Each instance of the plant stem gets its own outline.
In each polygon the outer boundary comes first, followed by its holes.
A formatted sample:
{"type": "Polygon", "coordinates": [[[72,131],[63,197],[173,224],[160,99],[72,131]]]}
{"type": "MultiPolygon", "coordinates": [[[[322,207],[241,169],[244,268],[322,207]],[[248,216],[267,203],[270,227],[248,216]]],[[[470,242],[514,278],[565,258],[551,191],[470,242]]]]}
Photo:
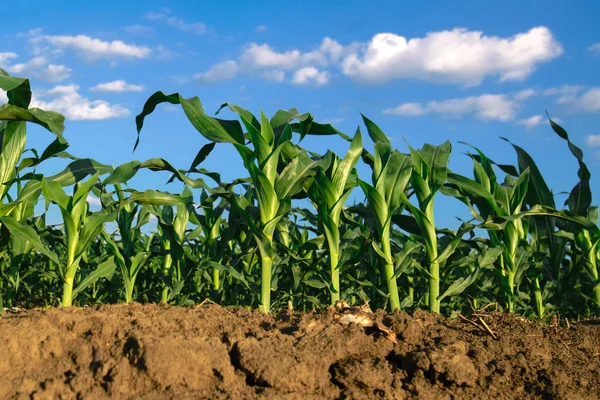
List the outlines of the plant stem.
{"type": "Polygon", "coordinates": [[[508,286],[509,286],[508,301],[507,303],[509,312],[512,313],[514,312],[514,307],[515,277],[516,273],[511,270],[509,268],[507,272],[508,286]]]}
{"type": "Polygon", "coordinates": [[[533,282],[534,290],[534,295],[537,313],[539,318],[540,318],[544,315],[545,311],[540,284],[539,282],[539,278],[535,277],[533,282]]]}
{"type": "Polygon", "coordinates": [[[426,243],[426,252],[429,264],[429,311],[440,314],[440,302],[438,299],[440,290],[439,285],[440,279],[439,262],[435,261],[438,257],[437,238],[434,222],[434,204],[433,199],[430,199],[424,211],[425,214],[428,220],[425,227],[425,232],[427,236],[426,243]]]}
{"type": "Polygon", "coordinates": [[[215,268],[213,270],[213,278],[212,276],[213,284],[213,289],[214,291],[218,291],[220,286],[220,279],[219,270],[215,268]]]}
{"type": "MultiPolygon", "coordinates": [[[[384,266],[384,273],[386,282],[388,289],[390,306],[390,310],[393,311],[400,309],[400,303],[399,296],[396,279],[394,276],[394,267],[393,263],[386,262],[384,266]]],[[[390,238],[389,223],[388,226],[383,230],[382,235],[382,249],[384,254],[388,260],[393,260],[391,250],[390,238]]]]}
{"type": "MultiPolygon", "coordinates": [[[[170,253],[168,253],[167,255],[166,253],[163,263],[163,273],[166,278],[170,275],[170,271],[172,263],[172,258],[170,253]]],[[[168,299],[168,294],[169,288],[168,286],[165,282],[164,284],[161,296],[161,302],[163,303],[167,303],[168,299]]],[[[165,245],[165,250],[170,250],[170,242],[166,240],[165,245]]]]}
{"type": "Polygon", "coordinates": [[[340,298],[340,278],[338,265],[339,261],[339,253],[338,244],[334,243],[329,243],[329,253],[330,265],[332,284],[334,291],[331,291],[331,304],[334,305],[340,298]]]}
{"type": "Polygon", "coordinates": [[[261,303],[259,307],[260,311],[264,313],[270,313],[271,288],[271,272],[272,268],[273,260],[272,256],[261,255],[261,303]]]}
{"type": "Polygon", "coordinates": [[[79,260],[75,260],[75,252],[77,245],[78,241],[76,237],[71,237],[73,238],[68,238],[67,257],[66,267],[65,278],[63,285],[62,301],[61,302],[62,307],[68,307],[72,306],[72,296],[74,280],[76,272],[78,268],[79,260]]]}

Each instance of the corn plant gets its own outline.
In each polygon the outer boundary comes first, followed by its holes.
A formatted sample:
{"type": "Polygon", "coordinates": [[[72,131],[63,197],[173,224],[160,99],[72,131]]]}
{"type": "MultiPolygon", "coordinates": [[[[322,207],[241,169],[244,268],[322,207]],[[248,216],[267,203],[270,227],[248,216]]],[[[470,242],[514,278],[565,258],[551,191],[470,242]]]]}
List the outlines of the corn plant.
{"type": "Polygon", "coordinates": [[[228,121],[216,119],[205,114],[198,98],[184,99],[178,94],[167,96],[157,91],[146,103],[143,113],[138,116],[138,131],[141,130],[145,116],[152,112],[158,103],[167,102],[181,105],[192,125],[205,137],[214,142],[232,143],[240,155],[255,187],[260,217],[259,225],[255,223],[250,214],[244,213],[247,217],[247,222],[251,226],[261,255],[261,270],[260,311],[269,312],[270,308],[272,269],[274,257],[273,246],[273,235],[279,221],[291,209],[291,197],[302,190],[303,181],[323,160],[313,160],[291,142],[292,130],[289,122],[301,116],[296,113],[290,113],[284,116],[277,115],[270,121],[261,111],[260,122],[248,111],[234,105],[228,105],[231,110],[239,115],[247,132],[247,136],[253,148],[245,144],[245,135],[238,121],[228,121]]]}
{"type": "Polygon", "coordinates": [[[333,161],[327,173],[321,169],[317,170],[311,192],[311,196],[317,207],[320,227],[325,234],[329,250],[329,259],[331,279],[331,304],[335,304],[340,298],[340,276],[339,272],[340,246],[340,215],[346,201],[352,191],[352,186],[348,187],[348,179],[362,152],[362,136],[358,130],[346,155],[341,161],[337,156],[333,155],[333,161]]]}
{"type": "Polygon", "coordinates": [[[370,120],[363,116],[369,135],[375,144],[372,169],[372,185],[360,179],[359,183],[367,198],[376,220],[377,242],[372,242],[373,248],[383,261],[383,274],[389,297],[390,309],[394,311],[400,308],[400,303],[395,271],[390,232],[392,225],[392,217],[395,213],[400,214],[407,204],[405,193],[413,168],[410,158],[396,150],[392,150],[391,143],[381,129],[370,120]]]}
{"type": "Polygon", "coordinates": [[[411,186],[418,201],[418,208],[407,202],[408,208],[416,220],[424,240],[427,262],[429,285],[429,292],[428,299],[430,312],[440,313],[440,264],[448,257],[459,240],[451,242],[447,251],[438,256],[438,241],[434,218],[434,198],[436,194],[445,183],[447,178],[448,170],[447,166],[451,150],[451,142],[446,142],[440,146],[424,145],[423,150],[417,151],[409,146],[413,167],[410,179],[411,186]]]}

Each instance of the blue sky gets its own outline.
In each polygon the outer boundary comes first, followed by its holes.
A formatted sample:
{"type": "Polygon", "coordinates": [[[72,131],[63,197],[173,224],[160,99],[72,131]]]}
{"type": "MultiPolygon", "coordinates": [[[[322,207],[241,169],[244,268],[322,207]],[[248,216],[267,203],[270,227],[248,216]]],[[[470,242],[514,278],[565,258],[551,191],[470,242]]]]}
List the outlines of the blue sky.
{"type": "MultiPolygon", "coordinates": [[[[497,162],[516,164],[515,152],[499,137],[503,136],[530,151],[554,193],[570,191],[576,182],[577,164],[565,144],[552,131],[544,117],[546,110],[566,128],[575,143],[581,147],[592,174],[592,189],[596,200],[600,195],[599,175],[600,155],[600,33],[595,16],[600,15],[600,3],[591,1],[566,2],[443,2],[380,1],[375,4],[362,1],[232,2],[85,2],[57,1],[49,2],[19,2],[11,5],[15,18],[4,19],[0,32],[0,67],[13,75],[32,78],[36,106],[61,112],[68,118],[65,134],[72,154],[116,165],[135,159],[163,157],[180,168],[187,168],[205,141],[189,124],[180,109],[164,105],[148,119],[138,151],[131,153],[136,136],[134,118],[149,95],[158,90],[200,97],[207,111],[216,111],[221,102],[232,102],[257,113],[261,107],[270,116],[278,109],[294,107],[313,113],[318,121],[329,122],[348,134],[353,134],[363,113],[379,124],[401,151],[407,151],[404,138],[414,147],[451,140],[454,148],[450,165],[452,170],[472,177],[472,165],[460,140],[476,145],[497,162]]],[[[244,175],[237,153],[225,144],[213,152],[203,167],[221,173],[226,180],[244,175]]],[[[437,210],[439,226],[455,226],[454,215],[465,216],[465,210],[451,199],[441,199],[437,210]]],[[[330,148],[342,155],[348,145],[337,137],[306,139],[304,146],[321,153],[330,148]]],[[[166,174],[143,173],[132,182],[134,187],[178,191],[176,186],[165,186],[166,174]]],[[[41,148],[51,141],[51,135],[32,127],[27,146],[41,148]]],[[[43,167],[45,173],[57,172],[65,164],[54,160],[43,167]]],[[[361,167],[362,179],[369,179],[368,171],[361,167]]],[[[566,196],[557,195],[557,204],[562,204],[566,196]]]]}

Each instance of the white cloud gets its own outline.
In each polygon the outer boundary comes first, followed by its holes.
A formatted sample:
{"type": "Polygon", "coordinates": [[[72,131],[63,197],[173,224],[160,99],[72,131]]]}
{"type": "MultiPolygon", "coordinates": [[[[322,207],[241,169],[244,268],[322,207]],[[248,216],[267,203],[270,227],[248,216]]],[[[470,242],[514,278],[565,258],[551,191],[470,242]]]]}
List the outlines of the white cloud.
{"type": "Polygon", "coordinates": [[[7,97],[6,92],[0,89],[0,105],[1,105],[8,102],[8,98],[7,97]]]}
{"type": "Polygon", "coordinates": [[[101,200],[97,197],[91,194],[88,194],[86,201],[91,205],[89,206],[101,207],[102,205],[101,200]]]}
{"type": "MultiPolygon", "coordinates": [[[[71,69],[63,65],[49,64],[47,58],[42,56],[37,56],[24,63],[15,64],[8,66],[4,66],[8,72],[15,75],[33,77],[48,82],[59,82],[67,79],[70,75],[71,69]]],[[[0,59],[0,66],[3,66],[3,64],[0,59]]]]}
{"type": "Polygon", "coordinates": [[[550,88],[545,90],[542,94],[549,96],[557,96],[556,102],[559,104],[567,104],[572,103],[576,99],[579,92],[585,88],[580,85],[561,85],[563,86],[550,88]]]}
{"type": "Polygon", "coordinates": [[[247,46],[240,57],[240,64],[250,68],[260,69],[263,68],[275,68],[285,70],[289,70],[309,66],[318,66],[325,67],[339,60],[344,50],[343,46],[333,39],[326,37],[318,48],[312,51],[304,53],[296,49],[283,52],[279,52],[275,50],[267,44],[260,44],[252,43],[247,46]]]}
{"type": "Polygon", "coordinates": [[[314,67],[305,67],[295,71],[292,81],[295,84],[310,84],[320,86],[327,84],[329,80],[330,76],[329,72],[325,71],[321,71],[314,67]]]}
{"type": "Polygon", "coordinates": [[[263,32],[267,31],[267,26],[265,25],[259,25],[255,28],[257,32],[263,32]]]}
{"type": "Polygon", "coordinates": [[[92,100],[82,97],[78,92],[80,86],[72,84],[70,85],[59,85],[48,91],[35,93],[32,102],[32,107],[38,107],[47,110],[57,111],[65,115],[65,117],[71,120],[101,120],[113,118],[126,117],[130,115],[130,111],[120,105],[113,105],[105,101],[99,100],[92,100]]]}
{"type": "Polygon", "coordinates": [[[567,106],[571,112],[580,113],[600,113],[600,87],[593,87],[584,91],[583,86],[565,86],[555,89],[550,89],[545,92],[551,95],[557,95],[556,103],[567,106]]]}
{"type": "Polygon", "coordinates": [[[103,83],[97,85],[89,89],[90,91],[101,92],[140,92],[144,90],[144,87],[140,85],[130,84],[123,80],[115,80],[115,81],[103,83]]]}
{"type": "Polygon", "coordinates": [[[261,76],[266,80],[270,80],[278,82],[283,82],[285,79],[285,73],[280,70],[274,69],[272,70],[266,70],[261,73],[261,76]]]}
{"type": "Polygon", "coordinates": [[[206,33],[207,29],[205,24],[200,22],[194,23],[188,23],[179,17],[171,16],[171,10],[165,8],[158,12],[149,12],[145,14],[145,18],[151,21],[160,21],[173,28],[184,32],[198,35],[206,33]]]}
{"type": "Polygon", "coordinates": [[[196,74],[194,77],[200,81],[209,83],[232,79],[236,76],[238,71],[238,67],[236,62],[232,60],[228,60],[218,64],[213,65],[208,71],[196,74]]]}
{"type": "Polygon", "coordinates": [[[600,135],[587,135],[585,139],[586,145],[590,147],[600,147],[600,135]]]}
{"type": "Polygon", "coordinates": [[[563,48],[554,38],[549,29],[545,27],[537,27],[511,37],[486,36],[480,31],[469,31],[463,28],[456,28],[450,31],[430,32],[423,38],[408,39],[393,33],[380,33],[374,36],[370,42],[361,46],[360,50],[346,57],[342,64],[342,71],[347,75],[357,80],[367,83],[380,84],[396,79],[413,78],[436,82],[478,85],[486,76],[499,76],[500,81],[513,80],[522,80],[532,73],[538,64],[552,60],[562,54],[563,48]]]}
{"type": "Polygon", "coordinates": [[[16,58],[18,57],[16,53],[8,52],[0,52],[0,67],[1,67],[8,63],[11,59],[16,58]]]}
{"type": "Polygon", "coordinates": [[[154,28],[143,25],[137,24],[136,25],[128,26],[124,28],[125,31],[129,33],[143,35],[148,35],[152,33],[154,28]]]}
{"type": "Polygon", "coordinates": [[[576,100],[575,104],[578,109],[584,112],[595,113],[600,112],[600,87],[596,87],[588,90],[584,93],[576,100]]]}
{"type": "Polygon", "coordinates": [[[298,64],[301,57],[301,52],[297,50],[293,50],[282,53],[279,53],[273,50],[269,45],[265,44],[259,45],[252,42],[243,53],[240,58],[242,64],[256,68],[273,68],[292,69],[298,64]]]}
{"type": "Polygon", "coordinates": [[[383,111],[384,113],[402,116],[413,117],[421,116],[430,113],[434,113],[449,117],[459,118],[471,114],[479,119],[506,122],[514,120],[517,114],[519,107],[519,103],[505,94],[484,94],[479,96],[471,96],[464,98],[456,98],[439,101],[431,101],[425,106],[419,103],[406,103],[394,108],[389,108],[383,111]]]}
{"type": "Polygon", "coordinates": [[[472,96],[462,99],[456,98],[443,101],[433,101],[428,104],[428,108],[434,112],[449,116],[458,117],[473,113],[478,118],[483,120],[510,121],[514,119],[517,113],[518,107],[518,103],[511,99],[505,95],[491,94],[485,94],[480,96],[472,96]]]}
{"type": "Polygon", "coordinates": [[[588,50],[595,53],[600,54],[600,42],[596,43],[595,43],[590,46],[589,46],[588,50]]]}
{"type": "Polygon", "coordinates": [[[428,109],[419,103],[405,103],[394,108],[390,108],[383,110],[384,114],[389,114],[401,116],[405,116],[412,117],[421,116],[426,114],[430,111],[428,109]]]}
{"type": "Polygon", "coordinates": [[[539,115],[535,115],[528,118],[521,119],[521,120],[517,122],[517,124],[522,125],[529,129],[530,129],[542,124],[544,122],[544,118],[543,116],[538,114],[539,115]]]}
{"type": "Polygon", "coordinates": [[[120,58],[131,59],[136,59],[147,58],[151,53],[151,49],[145,46],[139,46],[126,43],[120,40],[106,41],[88,36],[84,35],[68,36],[55,36],[43,35],[31,39],[33,43],[45,42],[62,49],[66,48],[70,48],[76,51],[80,56],[89,61],[94,61],[100,59],[108,59],[112,60],[120,58]]]}
{"type": "Polygon", "coordinates": [[[524,101],[532,97],[537,95],[539,93],[535,90],[533,89],[525,89],[520,91],[515,94],[515,100],[520,101],[524,101]]]}

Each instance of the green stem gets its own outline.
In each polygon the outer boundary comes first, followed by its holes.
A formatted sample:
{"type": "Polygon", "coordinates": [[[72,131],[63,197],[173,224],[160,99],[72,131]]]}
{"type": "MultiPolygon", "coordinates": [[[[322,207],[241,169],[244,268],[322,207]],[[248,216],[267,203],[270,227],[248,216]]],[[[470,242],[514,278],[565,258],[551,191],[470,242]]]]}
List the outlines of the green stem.
{"type": "Polygon", "coordinates": [[[338,265],[339,261],[339,254],[338,245],[333,243],[329,243],[330,268],[331,272],[332,286],[335,291],[331,291],[331,304],[334,305],[340,298],[340,277],[338,265]]]}
{"type": "MultiPolygon", "coordinates": [[[[393,311],[400,309],[400,303],[399,296],[396,279],[394,276],[394,267],[393,263],[388,263],[386,262],[384,266],[384,274],[386,282],[388,289],[389,296],[390,310],[393,311]]],[[[382,234],[382,249],[384,254],[388,260],[392,260],[391,246],[390,241],[390,237],[389,226],[385,229],[382,234]]]]}
{"type": "Polygon", "coordinates": [[[61,306],[64,307],[68,307],[72,306],[72,299],[73,285],[74,281],[73,277],[70,277],[66,276],[63,285],[62,299],[62,303],[61,306]]]}
{"type": "Polygon", "coordinates": [[[544,303],[543,302],[542,293],[539,281],[540,280],[536,277],[534,280],[533,284],[534,288],[534,295],[537,313],[539,318],[540,318],[544,315],[545,311],[544,303]]]}
{"type": "Polygon", "coordinates": [[[125,285],[125,289],[126,293],[125,292],[126,299],[126,303],[131,303],[133,300],[134,280],[130,278],[130,280],[129,284],[125,285]]]}
{"type": "MultiPolygon", "coordinates": [[[[172,262],[172,258],[170,253],[166,255],[165,256],[163,263],[163,273],[166,278],[170,275],[170,271],[172,262]]],[[[163,303],[167,303],[168,301],[168,295],[169,289],[168,285],[164,282],[163,289],[161,295],[161,302],[163,303]]],[[[170,246],[169,242],[165,242],[165,249],[169,250],[170,246]]]]}
{"type": "Polygon", "coordinates": [[[435,261],[438,257],[437,238],[434,222],[434,203],[432,198],[428,204],[424,211],[428,220],[425,227],[427,237],[426,244],[426,252],[429,264],[429,311],[440,314],[440,302],[438,298],[440,294],[440,279],[439,262],[435,261]]]}
{"type": "Polygon", "coordinates": [[[220,273],[218,269],[214,268],[213,271],[213,278],[212,276],[213,284],[213,289],[214,291],[218,291],[220,286],[220,273]]]}
{"type": "Polygon", "coordinates": [[[67,261],[66,265],[67,267],[65,275],[65,279],[63,283],[63,288],[62,299],[61,303],[62,307],[68,307],[72,306],[72,296],[74,280],[76,273],[78,269],[79,259],[75,261],[75,252],[77,245],[78,240],[76,238],[72,238],[69,241],[67,251],[67,261]]]}
{"type": "Polygon", "coordinates": [[[271,272],[272,268],[273,260],[272,256],[261,255],[261,260],[261,303],[259,307],[259,310],[264,313],[270,313],[271,289],[271,272]]]}
{"type": "Polygon", "coordinates": [[[599,311],[600,311],[600,281],[599,281],[594,288],[594,295],[596,306],[597,306],[599,311]]]}
{"type": "Polygon", "coordinates": [[[515,312],[514,311],[514,304],[515,282],[515,273],[509,269],[507,272],[507,276],[509,289],[507,305],[508,305],[508,311],[511,313],[515,312]]]}
{"type": "Polygon", "coordinates": [[[412,275],[408,275],[407,277],[408,287],[408,296],[412,303],[413,301],[414,303],[414,278],[412,275]]]}

